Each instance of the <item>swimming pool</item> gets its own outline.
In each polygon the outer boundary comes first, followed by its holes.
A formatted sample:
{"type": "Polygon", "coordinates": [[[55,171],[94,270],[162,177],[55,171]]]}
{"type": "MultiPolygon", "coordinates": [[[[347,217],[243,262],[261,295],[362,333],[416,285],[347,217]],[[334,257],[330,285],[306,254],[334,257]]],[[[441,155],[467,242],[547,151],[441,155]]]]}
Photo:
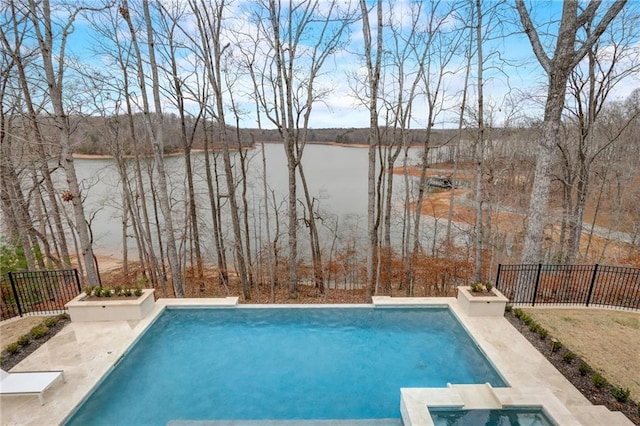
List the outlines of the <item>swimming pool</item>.
{"type": "Polygon", "coordinates": [[[165,424],[172,420],[255,419],[366,419],[399,418],[400,387],[444,387],[448,383],[490,383],[496,387],[505,386],[504,382],[448,308],[379,308],[365,307],[343,308],[265,308],[251,307],[226,309],[166,309],[78,409],[68,421],[68,425],[165,424]]]}

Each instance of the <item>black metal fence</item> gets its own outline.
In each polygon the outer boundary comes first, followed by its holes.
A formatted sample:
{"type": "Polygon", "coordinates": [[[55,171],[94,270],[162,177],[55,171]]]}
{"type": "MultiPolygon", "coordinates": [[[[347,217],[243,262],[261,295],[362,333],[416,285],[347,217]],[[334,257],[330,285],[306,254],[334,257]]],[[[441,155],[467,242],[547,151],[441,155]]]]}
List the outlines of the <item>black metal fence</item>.
{"type": "Polygon", "coordinates": [[[9,272],[0,277],[0,288],[1,292],[0,307],[0,315],[2,320],[30,313],[55,313],[63,310],[66,303],[81,293],[81,286],[77,270],[54,270],[19,272],[9,272]]]}
{"type": "Polygon", "coordinates": [[[614,307],[633,310],[640,309],[640,269],[627,267],[599,265],[546,265],[542,264],[516,265],[501,265],[497,268],[496,287],[514,304],[576,305],[614,307]]]}

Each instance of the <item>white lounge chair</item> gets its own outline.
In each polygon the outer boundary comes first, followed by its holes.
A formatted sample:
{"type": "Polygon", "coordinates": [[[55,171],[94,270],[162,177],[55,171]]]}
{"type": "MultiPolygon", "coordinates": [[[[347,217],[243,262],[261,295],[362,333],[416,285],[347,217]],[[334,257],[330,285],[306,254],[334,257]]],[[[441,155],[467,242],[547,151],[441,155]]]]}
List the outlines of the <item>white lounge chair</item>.
{"type": "Polygon", "coordinates": [[[20,372],[16,372],[8,373],[0,369],[0,395],[21,395],[38,394],[41,405],[44,405],[44,401],[43,392],[47,389],[60,377],[65,382],[63,371],[20,372]]]}

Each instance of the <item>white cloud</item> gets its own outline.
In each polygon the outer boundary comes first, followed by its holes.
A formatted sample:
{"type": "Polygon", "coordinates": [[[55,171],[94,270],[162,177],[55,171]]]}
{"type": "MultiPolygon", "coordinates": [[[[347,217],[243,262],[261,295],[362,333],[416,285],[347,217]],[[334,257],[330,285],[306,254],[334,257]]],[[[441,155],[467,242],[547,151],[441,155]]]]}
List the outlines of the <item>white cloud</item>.
{"type": "MultiPolygon", "coordinates": [[[[526,103],[522,101],[517,103],[512,100],[525,93],[539,93],[546,83],[546,78],[534,57],[527,39],[512,26],[513,36],[495,38],[486,44],[485,96],[488,104],[493,106],[495,118],[498,124],[512,115],[516,106],[532,115],[541,116],[541,109],[537,97],[526,103]]],[[[314,105],[311,120],[311,127],[367,127],[369,122],[368,113],[354,91],[359,86],[359,94],[366,93],[362,83],[366,76],[362,58],[363,46],[361,21],[351,24],[349,43],[343,48],[337,49],[327,61],[315,84],[318,91],[324,93],[314,105]],[[353,77],[358,76],[360,84],[353,77]]],[[[228,43],[232,61],[230,72],[234,74],[235,84],[225,92],[229,104],[229,90],[233,91],[234,99],[246,113],[242,125],[255,128],[256,123],[253,84],[247,69],[237,69],[245,60],[242,54],[249,49],[252,53],[256,73],[273,65],[269,44],[260,29],[255,13],[261,5],[249,0],[238,0],[228,4],[223,21],[224,26],[223,43],[228,43]],[[253,50],[254,41],[258,39],[258,46],[253,50]]],[[[451,62],[445,65],[444,90],[440,103],[443,109],[436,121],[435,126],[453,126],[457,121],[461,94],[464,84],[464,48],[458,48],[451,62]]],[[[409,0],[383,2],[385,18],[407,37],[412,21],[410,13],[418,4],[409,0]]],[[[179,72],[186,85],[200,86],[205,76],[195,53],[184,50],[178,59],[179,72]]],[[[77,32],[71,36],[69,48],[80,51],[90,49],[95,40],[87,21],[80,20],[77,32]]],[[[384,93],[391,99],[397,98],[398,82],[397,78],[398,70],[393,64],[392,55],[386,55],[385,62],[384,93]]],[[[613,91],[610,99],[622,99],[638,86],[640,81],[636,75],[620,81],[613,91]]],[[[413,105],[413,127],[426,125],[427,106],[423,95],[418,94],[413,105]]],[[[111,58],[99,55],[81,54],[81,59],[115,74],[119,73],[111,58]]],[[[443,30],[450,31],[460,24],[447,9],[452,3],[444,1],[439,12],[443,30]]],[[[196,41],[200,40],[193,16],[186,14],[181,25],[196,41]]],[[[306,83],[308,60],[300,59],[297,64],[300,77],[295,83],[301,91],[306,83]]],[[[418,65],[415,60],[407,60],[405,72],[405,89],[415,74],[418,65]]],[[[476,100],[475,87],[475,64],[471,76],[472,87],[469,93],[468,101],[471,106],[476,100]]],[[[314,37],[307,37],[302,41],[300,52],[309,53],[314,37]]],[[[354,0],[339,2],[342,8],[359,8],[358,2],[354,0]]],[[[438,54],[434,52],[427,56],[439,74],[438,54]]],[[[164,89],[169,92],[172,83],[164,72],[161,77],[164,89]]],[[[326,13],[329,9],[330,0],[320,0],[320,13],[326,13]]],[[[390,31],[386,28],[384,42],[390,51],[392,41],[390,31]]],[[[376,13],[374,8],[368,15],[375,35],[376,13]]],[[[163,4],[180,4],[189,8],[185,0],[163,0],[163,4]]],[[[128,32],[123,30],[119,35],[122,41],[128,41],[128,32]]],[[[427,10],[431,4],[423,3],[424,20],[428,18],[427,10]]],[[[196,109],[195,101],[188,99],[187,104],[192,110],[196,109]]],[[[628,67],[632,59],[626,59],[619,66],[628,67]]],[[[168,110],[173,109],[168,99],[164,104],[168,110]]],[[[314,36],[313,29],[306,36],[314,36]]],[[[422,29],[427,22],[421,21],[422,29]]],[[[610,51],[604,48],[603,55],[610,51]]]]}

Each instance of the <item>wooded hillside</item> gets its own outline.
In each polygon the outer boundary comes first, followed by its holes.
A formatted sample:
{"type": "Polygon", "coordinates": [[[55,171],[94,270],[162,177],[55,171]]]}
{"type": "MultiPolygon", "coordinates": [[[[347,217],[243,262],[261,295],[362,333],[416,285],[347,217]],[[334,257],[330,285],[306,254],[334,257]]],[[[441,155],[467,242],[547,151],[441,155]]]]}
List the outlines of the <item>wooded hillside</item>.
{"type": "Polygon", "coordinates": [[[464,1],[395,3],[356,1],[250,2],[241,6],[215,0],[82,2],[8,0],[0,14],[0,99],[0,203],[2,210],[2,268],[63,268],[78,263],[86,284],[100,284],[100,267],[94,248],[92,184],[77,177],[74,154],[109,155],[117,182],[110,199],[119,220],[124,275],[157,288],[160,294],[179,297],[216,288],[227,293],[233,280],[248,301],[257,293],[283,291],[296,300],[300,283],[308,283],[321,295],[328,286],[362,287],[365,299],[375,294],[448,294],[460,283],[492,280],[498,263],[640,263],[640,88],[640,4],[623,0],[602,2],[524,3],[464,1]],[[367,172],[351,178],[366,181],[367,208],[360,217],[347,220],[321,210],[322,196],[310,190],[308,146],[311,142],[361,145],[367,154],[367,172]],[[282,195],[266,183],[267,160],[257,146],[264,141],[282,145],[282,195]],[[167,166],[169,153],[185,167],[184,179],[167,166]],[[331,123],[331,117],[342,124],[327,129],[313,123],[331,123]],[[455,185],[433,189],[446,177],[455,185]],[[359,128],[348,127],[358,117],[359,128]]]}

